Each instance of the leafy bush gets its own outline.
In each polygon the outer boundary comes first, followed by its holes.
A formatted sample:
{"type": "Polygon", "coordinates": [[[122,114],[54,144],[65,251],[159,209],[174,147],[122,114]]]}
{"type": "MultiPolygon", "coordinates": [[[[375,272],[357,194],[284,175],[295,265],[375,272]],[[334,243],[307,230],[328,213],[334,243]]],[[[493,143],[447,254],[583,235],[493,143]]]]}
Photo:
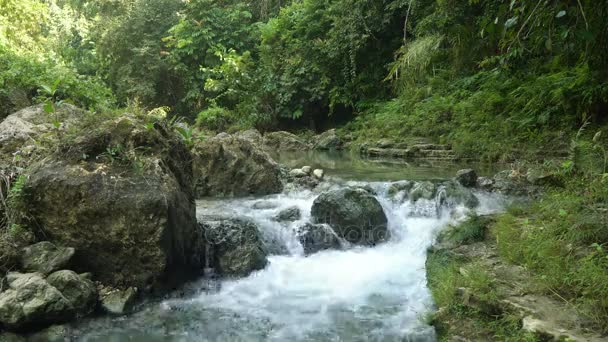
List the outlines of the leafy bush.
{"type": "Polygon", "coordinates": [[[567,300],[574,305],[598,327],[604,331],[608,331],[608,229],[608,212],[605,206],[608,201],[608,182],[604,176],[570,176],[565,188],[551,190],[536,204],[513,211],[500,217],[493,231],[497,238],[500,254],[506,259],[530,269],[535,275],[540,289],[551,295],[556,295],[567,300]]]}
{"type": "MultiPolygon", "coordinates": [[[[110,90],[99,80],[94,77],[78,75],[74,70],[54,61],[27,54],[18,54],[8,49],[0,44],[0,99],[10,99],[15,91],[19,90],[23,92],[28,101],[36,102],[39,91],[45,86],[57,83],[58,87],[55,95],[57,100],[68,100],[81,107],[91,109],[98,109],[110,107],[115,103],[110,90]]],[[[7,114],[16,109],[9,101],[2,101],[5,105],[0,107],[0,114],[7,114]]]]}
{"type": "Polygon", "coordinates": [[[236,123],[237,121],[233,113],[225,108],[217,107],[211,107],[199,113],[196,120],[196,125],[201,129],[205,129],[218,132],[223,132],[236,123]]]}
{"type": "Polygon", "coordinates": [[[480,216],[473,214],[465,221],[457,225],[446,231],[446,236],[442,237],[457,244],[468,244],[484,240],[486,232],[490,223],[493,221],[493,218],[480,216]]]}

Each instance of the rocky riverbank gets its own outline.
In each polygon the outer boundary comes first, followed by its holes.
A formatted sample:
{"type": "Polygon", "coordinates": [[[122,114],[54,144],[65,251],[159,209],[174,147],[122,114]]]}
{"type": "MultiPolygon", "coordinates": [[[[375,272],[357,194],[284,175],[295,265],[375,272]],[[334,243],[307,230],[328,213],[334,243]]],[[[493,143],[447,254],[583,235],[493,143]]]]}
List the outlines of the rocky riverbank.
{"type": "MultiPolygon", "coordinates": [[[[241,277],[267,266],[267,255],[280,253],[281,247],[252,223],[238,218],[211,216],[195,210],[195,199],[214,197],[235,197],[278,193],[286,189],[316,189],[320,194],[311,207],[311,222],[298,228],[298,238],[306,254],[358,245],[373,246],[389,239],[386,215],[370,188],[323,189],[325,171],[305,166],[289,170],[274,162],[266,152],[275,149],[339,149],[345,145],[334,130],[321,134],[311,144],[284,131],[264,135],[252,130],[231,135],[224,133],[202,140],[189,140],[180,132],[178,124],[151,116],[125,114],[118,116],[98,117],[69,105],[63,105],[57,109],[61,125],[53,125],[41,106],[29,107],[6,118],[0,125],[3,179],[2,196],[3,231],[0,252],[4,277],[0,294],[0,323],[3,330],[28,333],[90,315],[101,314],[125,315],[142,297],[162,294],[181,285],[184,281],[205,275],[220,277],[241,277]]],[[[440,208],[462,205],[473,208],[480,203],[470,189],[521,195],[537,191],[533,182],[509,173],[501,173],[492,178],[477,177],[473,170],[461,170],[451,182],[397,182],[389,191],[396,201],[409,200],[414,206],[413,215],[436,215],[440,208]]],[[[297,221],[301,214],[297,208],[288,208],[275,216],[277,222],[297,221]]]]}
{"type": "Polygon", "coordinates": [[[539,290],[539,286],[533,274],[528,270],[505,260],[498,249],[496,215],[473,217],[444,231],[439,237],[437,242],[429,251],[426,268],[429,285],[438,306],[436,313],[432,315],[431,322],[436,328],[442,341],[490,341],[503,340],[526,341],[585,341],[594,342],[605,341],[605,337],[590,327],[590,322],[579,313],[574,306],[553,293],[545,293],[539,290]]]}

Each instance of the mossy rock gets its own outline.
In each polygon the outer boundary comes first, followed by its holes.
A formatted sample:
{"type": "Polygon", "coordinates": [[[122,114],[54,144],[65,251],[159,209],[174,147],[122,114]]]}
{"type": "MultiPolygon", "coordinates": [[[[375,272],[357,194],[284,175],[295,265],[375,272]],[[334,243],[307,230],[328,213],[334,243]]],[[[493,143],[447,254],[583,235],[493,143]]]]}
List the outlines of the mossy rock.
{"type": "Polygon", "coordinates": [[[63,145],[60,150],[30,167],[24,190],[29,215],[37,225],[40,235],[55,243],[75,248],[74,269],[79,272],[92,272],[96,279],[107,285],[118,287],[135,286],[145,290],[165,287],[198,273],[203,263],[201,240],[196,221],[192,181],[192,159],[188,150],[174,133],[159,125],[150,130],[135,118],[121,118],[101,124],[95,131],[83,135],[69,145],[63,145]],[[119,145],[123,147],[119,155],[108,157],[104,152],[119,145]]]}

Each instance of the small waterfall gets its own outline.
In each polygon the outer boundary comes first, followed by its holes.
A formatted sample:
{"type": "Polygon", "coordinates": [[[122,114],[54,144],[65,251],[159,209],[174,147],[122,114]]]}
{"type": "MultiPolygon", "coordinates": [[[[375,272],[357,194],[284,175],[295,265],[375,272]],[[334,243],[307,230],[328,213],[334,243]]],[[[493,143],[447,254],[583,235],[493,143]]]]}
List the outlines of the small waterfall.
{"type": "MultiPolygon", "coordinates": [[[[448,207],[448,197],[445,187],[439,186],[433,199],[420,199],[414,203],[389,192],[392,182],[346,182],[337,180],[323,186],[323,191],[348,186],[364,188],[375,195],[385,211],[391,236],[390,240],[374,247],[350,247],[345,249],[327,250],[306,256],[296,234],[297,228],[311,221],[310,208],[321,191],[295,191],[259,198],[200,201],[196,206],[207,215],[234,216],[252,221],[256,224],[268,244],[276,244],[267,267],[245,278],[218,281],[214,291],[201,291],[186,299],[166,301],[113,324],[111,332],[98,339],[84,339],[88,341],[100,341],[109,336],[150,338],[154,339],[171,334],[171,341],[377,341],[436,341],[434,330],[421,319],[433,308],[432,296],[426,286],[425,262],[427,250],[441,229],[458,218],[452,214],[466,211],[465,207],[448,207]],[[273,219],[279,211],[297,206],[302,216],[294,222],[277,222],[273,219]],[[141,332],[141,326],[146,326],[146,332],[141,332]]],[[[503,202],[488,194],[482,194],[482,210],[489,211],[499,209],[503,202]]],[[[198,283],[199,288],[212,288],[206,279],[198,283]]],[[[100,334],[99,329],[94,329],[93,334],[100,334]]]]}
{"type": "Polygon", "coordinates": [[[444,213],[444,209],[448,199],[447,197],[447,193],[445,185],[440,185],[437,190],[436,197],[435,195],[435,200],[436,214],[437,218],[441,218],[441,217],[444,213]]]}

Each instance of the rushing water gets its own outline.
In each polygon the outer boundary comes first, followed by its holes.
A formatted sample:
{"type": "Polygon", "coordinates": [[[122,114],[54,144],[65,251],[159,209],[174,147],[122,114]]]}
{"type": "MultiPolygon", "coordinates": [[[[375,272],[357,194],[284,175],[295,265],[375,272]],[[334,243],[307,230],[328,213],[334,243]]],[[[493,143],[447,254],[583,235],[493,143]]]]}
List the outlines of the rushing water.
{"type": "MultiPolygon", "coordinates": [[[[326,166],[330,177],[323,190],[352,185],[367,185],[373,188],[388,217],[391,239],[386,243],[373,247],[326,251],[305,257],[301,246],[294,235],[294,229],[310,220],[310,207],[320,191],[293,191],[261,198],[198,201],[197,206],[199,212],[249,218],[257,223],[263,234],[283,242],[289,253],[271,256],[267,267],[245,278],[220,282],[204,279],[186,286],[182,293],[164,301],[147,303],[137,312],[127,317],[94,319],[76,327],[74,333],[83,341],[386,341],[435,341],[434,329],[425,323],[424,316],[433,310],[433,301],[426,286],[425,269],[426,251],[439,230],[466,214],[465,208],[454,208],[429,217],[412,217],[411,212],[422,210],[408,202],[395,201],[387,194],[391,182],[403,179],[404,166],[376,163],[365,164],[366,173],[361,168],[335,167],[326,166]],[[303,214],[299,221],[287,224],[274,222],[270,219],[281,210],[292,206],[298,206],[303,214]],[[268,202],[270,209],[254,209],[254,204],[260,201],[268,202]],[[374,181],[365,180],[365,174],[374,181]]],[[[481,203],[477,211],[486,212],[500,209],[502,200],[488,194],[477,193],[481,203]]],[[[434,173],[426,168],[426,178],[446,178],[445,169],[434,173]]],[[[419,202],[417,206],[435,206],[434,202],[419,202]]],[[[417,180],[425,178],[419,170],[415,170],[417,180]]]]}

